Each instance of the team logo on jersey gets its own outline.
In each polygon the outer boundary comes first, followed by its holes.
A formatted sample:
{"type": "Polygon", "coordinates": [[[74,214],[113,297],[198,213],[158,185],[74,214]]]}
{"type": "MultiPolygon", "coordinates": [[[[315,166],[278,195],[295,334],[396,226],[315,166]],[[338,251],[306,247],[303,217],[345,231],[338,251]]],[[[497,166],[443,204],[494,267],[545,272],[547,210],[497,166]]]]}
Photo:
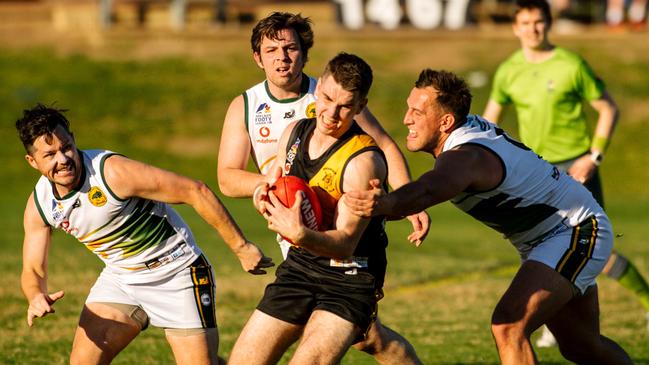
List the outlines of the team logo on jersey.
{"type": "Polygon", "coordinates": [[[259,132],[260,136],[264,137],[268,137],[270,134],[270,130],[269,128],[264,126],[259,129],[259,132]]]}
{"type": "Polygon", "coordinates": [[[555,85],[554,80],[550,79],[547,83],[547,91],[551,93],[555,90],[555,85]]]}
{"type": "Polygon", "coordinates": [[[60,223],[64,218],[64,208],[63,204],[55,200],[52,200],[52,204],[51,208],[52,216],[55,222],[60,223]]]}
{"type": "Polygon", "coordinates": [[[306,108],[305,110],[305,114],[306,118],[312,118],[316,117],[316,113],[315,102],[311,102],[306,108]]]}
{"type": "Polygon", "coordinates": [[[255,115],[255,120],[254,118],[255,125],[260,125],[267,124],[271,123],[271,109],[269,105],[265,103],[262,103],[257,107],[255,115]]]}
{"type": "Polygon", "coordinates": [[[256,111],[256,114],[258,114],[262,113],[267,114],[271,112],[270,106],[268,104],[264,103],[263,103],[259,105],[256,111]]]}
{"type": "Polygon", "coordinates": [[[336,171],[330,168],[325,167],[322,171],[323,171],[324,175],[320,181],[318,182],[318,186],[320,187],[329,193],[332,193],[336,191],[335,187],[335,183],[336,171]]]}
{"type": "Polygon", "coordinates": [[[287,153],[286,160],[284,168],[284,174],[288,174],[295,158],[297,153],[298,148],[300,144],[300,138],[297,138],[287,153]]]}
{"type": "Polygon", "coordinates": [[[295,113],[296,113],[294,109],[289,110],[291,111],[285,112],[284,117],[284,119],[291,119],[295,117],[295,113]]]}
{"type": "Polygon", "coordinates": [[[104,206],[107,201],[106,195],[105,194],[99,187],[95,186],[93,186],[88,193],[88,198],[92,205],[99,207],[104,206]]]}
{"type": "Polygon", "coordinates": [[[211,299],[210,295],[206,293],[202,293],[200,296],[200,300],[202,305],[205,306],[209,306],[211,303],[211,299]]]}

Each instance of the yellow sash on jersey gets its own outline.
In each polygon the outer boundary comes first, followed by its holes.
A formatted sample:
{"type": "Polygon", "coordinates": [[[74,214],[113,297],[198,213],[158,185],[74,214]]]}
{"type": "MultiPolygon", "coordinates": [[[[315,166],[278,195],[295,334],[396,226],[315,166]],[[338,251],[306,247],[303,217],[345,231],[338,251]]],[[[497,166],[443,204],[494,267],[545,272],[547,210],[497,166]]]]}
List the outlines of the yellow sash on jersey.
{"type": "Polygon", "coordinates": [[[318,187],[325,191],[330,196],[333,201],[337,202],[343,195],[341,182],[345,167],[350,158],[362,149],[369,147],[377,146],[376,142],[368,135],[363,134],[356,135],[351,138],[335,152],[331,155],[322,167],[309,181],[309,185],[313,187],[318,187]]]}

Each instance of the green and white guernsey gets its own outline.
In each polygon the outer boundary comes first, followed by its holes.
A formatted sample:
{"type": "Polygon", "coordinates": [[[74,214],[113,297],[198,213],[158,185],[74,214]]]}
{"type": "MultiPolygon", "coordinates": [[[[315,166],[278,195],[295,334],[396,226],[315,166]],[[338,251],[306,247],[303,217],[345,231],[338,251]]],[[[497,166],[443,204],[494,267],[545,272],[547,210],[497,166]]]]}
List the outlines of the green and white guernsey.
{"type": "Polygon", "coordinates": [[[490,191],[466,191],[451,199],[452,203],[478,220],[501,233],[520,251],[528,249],[529,243],[539,239],[560,223],[573,227],[578,225],[592,215],[603,214],[602,209],[593,198],[591,193],[575,180],[544,160],[523,144],[509,137],[504,131],[494,124],[476,115],[469,115],[465,123],[453,131],[444,144],[443,151],[448,151],[463,145],[477,145],[493,153],[500,159],[503,169],[503,177],[499,185],[490,191]]]}
{"type": "Polygon", "coordinates": [[[104,179],[103,169],[105,160],[116,153],[104,150],[79,151],[84,163],[80,185],[64,197],[58,198],[54,192],[52,183],[44,176],[38,181],[34,190],[34,199],[39,212],[45,223],[54,228],[58,228],[73,236],[99,257],[106,264],[106,268],[118,276],[125,283],[145,283],[165,278],[176,273],[191,264],[201,253],[188,226],[168,204],[136,197],[124,199],[115,196],[104,179]]]}
{"type": "Polygon", "coordinates": [[[271,95],[266,80],[243,92],[245,107],[245,120],[252,147],[252,154],[258,169],[262,174],[266,174],[277,154],[279,140],[287,125],[296,120],[315,117],[315,97],[314,93],[317,80],[303,74],[299,97],[280,100],[271,95]]]}

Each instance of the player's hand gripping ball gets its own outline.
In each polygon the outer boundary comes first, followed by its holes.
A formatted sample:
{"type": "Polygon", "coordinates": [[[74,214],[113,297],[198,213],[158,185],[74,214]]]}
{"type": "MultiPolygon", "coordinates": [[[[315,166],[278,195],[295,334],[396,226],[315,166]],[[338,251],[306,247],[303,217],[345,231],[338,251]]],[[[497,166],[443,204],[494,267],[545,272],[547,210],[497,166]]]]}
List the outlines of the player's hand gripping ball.
{"type": "MultiPolygon", "coordinates": [[[[313,189],[309,186],[307,182],[295,176],[282,176],[270,187],[270,191],[272,191],[283,205],[287,207],[292,207],[295,201],[297,191],[304,191],[304,198],[300,207],[302,220],[305,226],[313,230],[319,230],[322,225],[323,214],[319,199],[313,189]]],[[[285,238],[287,241],[291,242],[285,238]]]]}

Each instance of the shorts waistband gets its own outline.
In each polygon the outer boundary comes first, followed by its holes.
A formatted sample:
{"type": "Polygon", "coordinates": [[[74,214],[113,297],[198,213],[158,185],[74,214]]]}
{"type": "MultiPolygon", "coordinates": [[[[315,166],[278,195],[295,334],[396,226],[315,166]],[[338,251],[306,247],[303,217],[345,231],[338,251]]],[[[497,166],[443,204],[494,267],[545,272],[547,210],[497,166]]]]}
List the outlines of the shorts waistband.
{"type": "Polygon", "coordinates": [[[163,255],[151,260],[145,262],[145,266],[150,270],[154,269],[167,264],[185,255],[185,247],[187,246],[185,242],[182,242],[169,250],[163,255]]]}

